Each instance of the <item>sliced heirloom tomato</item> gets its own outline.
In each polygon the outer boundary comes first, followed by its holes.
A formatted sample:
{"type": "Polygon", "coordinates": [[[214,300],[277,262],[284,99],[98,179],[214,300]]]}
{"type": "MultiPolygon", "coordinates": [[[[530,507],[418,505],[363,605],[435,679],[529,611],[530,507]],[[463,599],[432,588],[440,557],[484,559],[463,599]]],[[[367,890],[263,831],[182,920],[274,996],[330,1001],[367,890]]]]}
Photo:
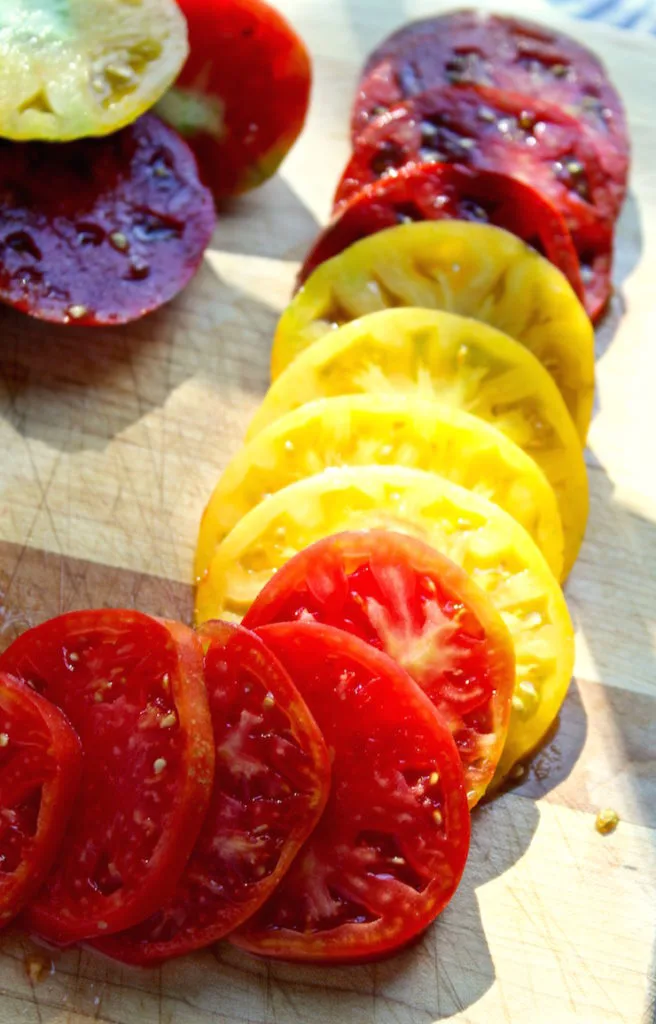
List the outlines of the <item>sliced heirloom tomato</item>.
{"type": "Polygon", "coordinates": [[[325,625],[303,622],[268,626],[259,631],[262,638],[286,667],[320,727],[332,753],[332,781],[330,797],[323,817],[269,901],[230,940],[248,951],[285,960],[349,963],[373,960],[390,954],[420,934],[444,908],[457,888],[468,854],[470,825],[462,771],[453,739],[432,705],[406,673],[389,658],[357,637],[325,625]]]}
{"type": "Polygon", "coordinates": [[[81,747],[77,735],[59,710],[28,687],[4,672],[0,673],[0,927],[5,926],[38,891],[54,861],[65,832],[79,785],[81,761],[81,747]]]}
{"type": "Polygon", "coordinates": [[[186,137],[198,160],[203,179],[217,197],[240,193],[257,186],[273,175],[302,129],[308,108],[311,82],[311,63],[306,48],[287,20],[274,8],[258,0],[179,0],[188,23],[190,55],[175,85],[158,104],[158,113],[186,137]]]}
{"type": "Polygon", "coordinates": [[[204,684],[202,649],[193,631],[177,623],[164,622],[130,610],[101,610],[67,613],[25,632],[0,656],[0,668],[28,684],[62,710],[80,736],[84,758],[80,790],[56,863],[27,913],[27,925],[48,942],[63,945],[124,929],[152,914],[172,892],[194,844],[209,803],[214,765],[212,730],[204,684]]]}
{"type": "Polygon", "coordinates": [[[245,615],[262,588],[289,559],[309,545],[336,532],[383,529],[416,535],[459,565],[488,596],[509,629],[515,648],[516,674],[509,731],[495,779],[502,779],[516,763],[536,748],[555,719],[570,682],[574,658],[573,628],[562,592],[530,535],[508,514],[484,498],[434,474],[398,466],[330,469],[284,488],[249,512],[218,547],[208,574],[197,589],[196,610],[198,621],[219,616],[237,620],[245,615]]]}
{"type": "Polygon", "coordinates": [[[563,531],[555,493],[535,461],[496,428],[456,408],[405,395],[364,394],[331,398],[309,403],[275,421],[257,435],[233,458],[216,486],[201,521],[195,567],[197,579],[207,570],[217,546],[249,509],[287,485],[331,466],[383,464],[407,465],[436,472],[495,501],[521,523],[535,539],[557,578],[563,571],[563,531]]]}
{"type": "MultiPolygon", "coordinates": [[[[383,177],[394,176],[410,161],[448,163],[505,174],[528,185],[563,216],[581,263],[586,307],[593,320],[599,316],[611,291],[609,268],[612,251],[613,224],[625,195],[626,177],[617,178],[615,163],[605,167],[604,148],[597,144],[595,133],[558,107],[520,94],[474,86],[441,86],[410,99],[371,122],[359,138],[357,147],[344,173],[335,198],[338,207],[365,187],[383,177]]],[[[523,210],[522,222],[528,227],[538,211],[523,210]]],[[[558,266],[548,246],[542,245],[542,251],[558,266]]],[[[513,226],[513,233],[528,238],[513,226]]],[[[479,203],[484,213],[486,208],[484,201],[479,203]]],[[[506,226],[497,216],[496,223],[506,226]]]]}
{"type": "Polygon", "coordinates": [[[427,399],[472,413],[496,427],[529,455],[542,470],[556,494],[564,532],[564,576],[571,570],[583,539],[588,515],[588,480],[583,455],[577,433],[553,379],[529,351],[509,337],[480,322],[439,311],[406,308],[368,314],[324,336],[293,361],[271,387],[249,429],[249,438],[293,409],[307,402],[338,395],[375,392],[383,396],[408,395],[412,400],[427,399]]]}
{"type": "Polygon", "coordinates": [[[0,143],[0,300],[38,318],[54,322],[93,325],[118,324],[139,318],[173,298],[189,281],[199,265],[216,223],[211,194],[199,181],[194,157],[185,142],[156,116],[147,115],[121,132],[104,139],[89,139],[57,146],[0,143]]]}
{"type": "Polygon", "coordinates": [[[287,562],[261,591],[243,621],[252,630],[275,622],[318,621],[348,631],[388,654],[413,678],[437,709],[454,738],[462,763],[470,809],[479,801],[493,776],[506,739],[515,674],[514,655],[511,636],[491,602],[461,568],[420,540],[390,531],[336,534],[309,547],[287,562]]]}
{"type": "Polygon", "coordinates": [[[578,297],[583,296],[578,258],[568,226],[556,207],[529,185],[506,175],[449,164],[427,163],[406,165],[394,175],[366,186],[338,209],[332,221],[321,233],[305,259],[299,274],[299,283],[304,282],[316,267],[340,253],[350,245],[382,230],[413,221],[457,220],[496,225],[509,231],[547,257],[563,274],[578,297]]]}
{"type": "Polygon", "coordinates": [[[274,890],[322,814],[330,787],[330,760],[322,735],[284,668],[254,633],[224,622],[209,622],[199,631],[204,653],[205,676],[216,746],[216,770],[211,804],[193,851],[173,896],[150,918],[126,932],[95,941],[95,948],[123,962],[144,965],[155,964],[216,942],[252,915],[274,890]]]}
{"type": "Polygon", "coordinates": [[[0,67],[0,135],[15,140],[69,140],[85,136],[110,134],[131,123],[158,100],[179,73],[188,51],[185,20],[174,0],[0,0],[0,37],[2,44],[2,63],[0,67]]]}
{"type": "Polygon", "coordinates": [[[535,354],[556,380],[583,442],[586,437],[592,411],[594,382],[594,337],[592,325],[567,281],[555,267],[512,234],[494,226],[456,221],[438,221],[398,225],[363,239],[316,269],[281,316],[275,335],[272,356],[272,375],[274,380],[297,355],[329,331],[367,313],[401,305],[440,309],[477,319],[510,335],[535,354]]]}
{"type": "Polygon", "coordinates": [[[590,50],[562,32],[527,20],[467,10],[459,10],[409,23],[389,37],[369,56],[353,107],[352,127],[354,140],[369,120],[394,104],[439,85],[475,83],[533,97],[558,106],[594,131],[600,144],[617,162],[625,180],[628,168],[629,142],[625,115],[619,94],[610,82],[603,64],[590,50]]]}

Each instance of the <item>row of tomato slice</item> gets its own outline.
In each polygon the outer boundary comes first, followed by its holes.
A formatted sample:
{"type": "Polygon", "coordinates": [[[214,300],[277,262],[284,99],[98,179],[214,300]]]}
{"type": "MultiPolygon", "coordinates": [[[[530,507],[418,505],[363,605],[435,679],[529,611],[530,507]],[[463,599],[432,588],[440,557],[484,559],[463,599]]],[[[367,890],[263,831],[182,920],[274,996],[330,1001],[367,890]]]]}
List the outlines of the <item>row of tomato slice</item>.
{"type": "Polygon", "coordinates": [[[383,41],[369,56],[360,79],[352,113],[352,153],[335,192],[332,220],[314,244],[300,272],[302,282],[316,266],[361,238],[402,221],[456,218],[495,224],[513,232],[548,257],[564,273],[594,322],[603,313],[610,295],[614,226],[626,194],[629,159],[629,140],[622,102],[600,61],[591,51],[562,32],[517,18],[459,10],[409,23],[383,41]]]}
{"type": "Polygon", "coordinates": [[[464,571],[417,539],[383,532],[342,534],[298,555],[261,593],[242,626],[214,621],[197,630],[127,610],[83,611],[61,616],[25,632],[0,656],[0,789],[2,793],[0,912],[5,924],[24,909],[24,926],[51,944],[82,942],[126,963],[151,964],[207,945],[225,936],[251,952],[294,960],[359,961],[388,954],[421,933],[452,897],[463,871],[469,844],[469,812],[491,780],[507,731],[514,678],[513,643],[499,616],[464,571]],[[411,664],[394,660],[421,622],[424,636],[411,664]]]}

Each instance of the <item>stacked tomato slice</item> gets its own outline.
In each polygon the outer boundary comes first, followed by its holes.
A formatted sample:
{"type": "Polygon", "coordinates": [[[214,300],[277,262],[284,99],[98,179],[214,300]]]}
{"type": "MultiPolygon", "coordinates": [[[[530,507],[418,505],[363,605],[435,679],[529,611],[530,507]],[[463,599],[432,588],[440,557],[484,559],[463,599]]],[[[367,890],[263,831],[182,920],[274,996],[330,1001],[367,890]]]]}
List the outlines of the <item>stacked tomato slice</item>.
{"type": "Polygon", "coordinates": [[[452,217],[501,225],[536,247],[563,271],[594,321],[602,314],[610,294],[614,226],[626,191],[629,145],[623,106],[600,61],[588,49],[561,33],[525,20],[467,11],[452,12],[410,24],[388,38],[369,56],[358,88],[352,115],[353,154],[336,191],[333,220],[311,251],[301,272],[302,281],[317,264],[369,234],[400,221],[452,217]]]}
{"type": "Polygon", "coordinates": [[[338,536],[297,557],[261,595],[244,626],[212,620],[197,631],[124,609],[66,614],[25,632],[0,657],[0,790],[4,804],[0,840],[0,920],[5,924],[24,908],[24,924],[39,937],[59,946],[82,941],[123,962],[150,966],[229,937],[245,949],[279,958],[336,962],[374,959],[392,952],[422,932],[447,904],[459,884],[469,848],[469,811],[489,784],[501,755],[508,726],[514,678],[513,642],[500,617],[465,572],[418,540],[388,532],[338,536]]]}

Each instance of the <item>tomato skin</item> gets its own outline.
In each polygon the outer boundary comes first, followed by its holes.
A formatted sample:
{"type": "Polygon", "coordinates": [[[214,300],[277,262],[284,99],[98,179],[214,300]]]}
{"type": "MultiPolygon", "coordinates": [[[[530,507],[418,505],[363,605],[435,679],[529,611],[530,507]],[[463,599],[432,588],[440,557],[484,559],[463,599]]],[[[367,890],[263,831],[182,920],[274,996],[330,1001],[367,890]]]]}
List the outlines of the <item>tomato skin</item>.
{"type": "Polygon", "coordinates": [[[245,617],[244,624],[253,629],[275,622],[318,621],[346,630],[385,652],[404,668],[434,704],[454,736],[464,768],[470,808],[478,802],[494,774],[507,734],[515,673],[514,651],[508,630],[485,596],[460,567],[419,539],[389,531],[337,533],[306,548],[279,569],[258,596],[245,617]]]}
{"type": "Polygon", "coordinates": [[[203,675],[202,649],[194,632],[181,624],[159,620],[135,611],[113,609],[67,613],[25,632],[0,657],[0,670],[12,672],[62,709],[78,732],[83,747],[83,769],[78,799],[56,862],[37,898],[27,910],[27,925],[54,945],[64,945],[126,928],[152,913],[173,889],[191,851],[208,806],[214,767],[214,748],[203,675]]]}
{"type": "Polygon", "coordinates": [[[255,188],[273,175],[302,130],[309,103],[311,83],[311,64],[308,52],[288,21],[277,11],[262,0],[178,0],[187,19],[190,54],[173,89],[158,105],[158,112],[184,135],[196,155],[203,179],[218,199],[255,188]]]}
{"type": "Polygon", "coordinates": [[[75,732],[62,713],[30,688],[6,673],[0,671],[0,732],[4,740],[0,751],[0,804],[3,814],[0,830],[0,926],[5,926],[29,901],[39,889],[52,865],[65,832],[78,790],[82,758],[80,742],[75,732]],[[33,827],[21,832],[21,814],[29,816],[31,811],[35,816],[33,827]],[[8,866],[8,858],[18,854],[18,861],[13,868],[8,866]],[[36,787],[39,793],[38,803],[32,799],[36,787]],[[13,815],[13,820],[8,823],[7,815],[13,815]]]}
{"type": "Polygon", "coordinates": [[[217,752],[213,798],[195,846],[173,896],[154,916],[131,930],[93,943],[98,950],[123,962],[148,966],[217,942],[254,913],[271,894],[321,816],[330,789],[330,761],[324,739],[289,676],[258,636],[236,625],[215,621],[206,624],[198,631],[204,651],[205,674],[217,752]],[[239,758],[244,753],[243,771],[239,758]]]}
{"type": "Polygon", "coordinates": [[[468,853],[470,824],[461,768],[454,741],[431,704],[405,672],[388,657],[352,635],[311,621],[264,626],[257,633],[287,668],[317,722],[333,755],[332,789],[324,814],[272,897],[230,940],[250,952],[285,960],[342,963],[364,962],[387,956],[417,937],[445,907],[458,885],[468,853]]]}
{"type": "Polygon", "coordinates": [[[298,276],[298,284],[302,285],[318,266],[367,236],[398,225],[401,220],[423,221],[457,220],[487,223],[503,228],[539,249],[564,274],[578,297],[583,296],[578,260],[570,232],[560,212],[537,191],[522,181],[491,171],[478,171],[452,164],[415,164],[409,163],[392,177],[384,178],[366,186],[338,207],[332,220],[320,235],[305,259],[298,276]]]}

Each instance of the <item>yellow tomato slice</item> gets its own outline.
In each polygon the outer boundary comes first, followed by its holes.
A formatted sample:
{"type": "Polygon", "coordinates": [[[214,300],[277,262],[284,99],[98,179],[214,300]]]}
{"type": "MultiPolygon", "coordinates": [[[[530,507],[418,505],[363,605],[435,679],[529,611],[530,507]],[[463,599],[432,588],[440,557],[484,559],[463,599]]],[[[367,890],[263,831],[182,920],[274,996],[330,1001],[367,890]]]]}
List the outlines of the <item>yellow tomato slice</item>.
{"type": "Polygon", "coordinates": [[[17,140],[64,140],[111,133],[132,122],[159,99],[179,73],[188,51],[186,22],[175,0],[40,0],[0,0],[0,135],[17,140]]]}
{"type": "Polygon", "coordinates": [[[439,403],[397,395],[364,394],[325,399],[309,403],[279,419],[260,432],[233,459],[218,482],[206,509],[200,526],[195,571],[199,578],[208,567],[218,544],[252,507],[287,485],[332,466],[404,465],[437,473],[496,502],[523,525],[535,540],[558,579],[563,569],[563,532],[555,493],[535,462],[498,430],[477,417],[439,403]]]}
{"type": "Polygon", "coordinates": [[[414,398],[429,398],[468,411],[494,425],[536,461],[553,487],[559,506],[565,538],[564,575],[572,568],[582,542],[588,515],[588,483],[580,442],[556,385],[534,356],[513,339],[480,322],[439,311],[416,309],[394,309],[364,316],[325,336],[300,355],[272,385],[248,432],[249,437],[290,410],[318,398],[355,393],[410,394],[414,398]]]}
{"type": "Polygon", "coordinates": [[[342,531],[384,528],[418,535],[462,567],[489,597],[510,631],[515,650],[516,676],[508,738],[495,778],[500,779],[539,743],[556,717],[570,681],[574,658],[573,630],[563,594],[540,551],[525,530],[507,513],[483,497],[426,471],[401,467],[366,467],[331,469],[288,486],[251,510],[217,548],[209,571],[197,591],[196,615],[199,623],[210,618],[240,619],[273,573],[299,551],[320,538],[342,531]]]}
{"type": "Polygon", "coordinates": [[[438,309],[471,317],[504,331],[527,347],[554,377],[577,428],[581,441],[585,441],[592,411],[594,383],[594,335],[590,321],[566,279],[556,267],[510,233],[490,225],[445,220],[400,225],[365,238],[316,269],[283,314],[276,332],[272,355],[272,375],[274,380],[298,354],[328,331],[365,314],[387,308],[409,306],[438,309]]]}

